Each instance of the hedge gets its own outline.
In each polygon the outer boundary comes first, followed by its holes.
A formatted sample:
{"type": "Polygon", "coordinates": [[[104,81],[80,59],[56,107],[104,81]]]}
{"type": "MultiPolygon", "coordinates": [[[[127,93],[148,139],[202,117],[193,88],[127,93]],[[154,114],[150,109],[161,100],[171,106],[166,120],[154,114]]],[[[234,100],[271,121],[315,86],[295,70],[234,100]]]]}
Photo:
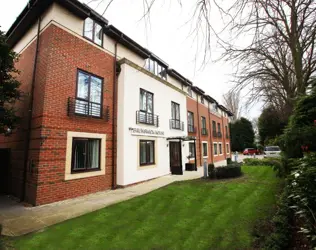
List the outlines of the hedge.
{"type": "Polygon", "coordinates": [[[237,177],[242,176],[241,165],[242,164],[234,162],[230,164],[229,164],[226,166],[222,166],[215,168],[213,164],[209,164],[208,168],[208,172],[209,178],[214,179],[221,179],[237,177]]]}

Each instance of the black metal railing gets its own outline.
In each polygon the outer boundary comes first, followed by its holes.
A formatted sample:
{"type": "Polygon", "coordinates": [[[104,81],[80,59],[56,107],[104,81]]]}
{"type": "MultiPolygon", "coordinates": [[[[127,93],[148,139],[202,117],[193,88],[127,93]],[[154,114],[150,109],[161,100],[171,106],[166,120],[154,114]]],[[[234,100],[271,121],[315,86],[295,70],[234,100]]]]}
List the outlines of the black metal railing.
{"type": "Polygon", "coordinates": [[[208,135],[208,130],[205,128],[201,128],[201,134],[204,135],[208,135]]]}
{"type": "Polygon", "coordinates": [[[194,125],[192,125],[188,124],[188,133],[195,133],[196,131],[196,127],[195,129],[194,125]]]}
{"type": "Polygon", "coordinates": [[[218,132],[217,135],[218,138],[222,138],[222,133],[220,132],[218,132]]]}
{"type": "Polygon", "coordinates": [[[170,119],[170,127],[171,129],[175,129],[184,131],[184,122],[183,122],[179,120],[174,119],[170,119]]]}
{"type": "Polygon", "coordinates": [[[159,116],[154,114],[142,111],[136,111],[136,123],[139,124],[145,124],[154,126],[159,127],[159,116]]]}
{"type": "Polygon", "coordinates": [[[216,131],[212,131],[213,137],[216,138],[217,138],[217,134],[218,135],[216,131]]]}
{"type": "Polygon", "coordinates": [[[98,118],[100,119],[105,118],[106,121],[109,121],[110,117],[110,113],[109,106],[106,106],[105,110],[103,110],[102,105],[98,103],[88,101],[76,98],[69,97],[67,103],[67,115],[70,116],[78,116],[89,117],[98,118]]]}

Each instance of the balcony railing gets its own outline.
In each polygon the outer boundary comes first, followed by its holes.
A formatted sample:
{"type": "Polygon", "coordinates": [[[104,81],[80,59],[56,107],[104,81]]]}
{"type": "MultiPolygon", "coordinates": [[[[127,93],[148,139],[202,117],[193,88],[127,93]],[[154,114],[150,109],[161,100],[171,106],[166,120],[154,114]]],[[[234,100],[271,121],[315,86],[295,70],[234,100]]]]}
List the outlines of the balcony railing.
{"type": "Polygon", "coordinates": [[[110,114],[109,107],[108,105],[104,111],[101,104],[88,101],[76,98],[69,97],[67,103],[67,115],[70,116],[77,116],[90,117],[102,119],[103,117],[107,122],[110,118],[110,114]]]}
{"type": "Polygon", "coordinates": [[[218,135],[216,131],[213,131],[212,133],[214,138],[217,138],[217,134],[218,135]]]}
{"type": "Polygon", "coordinates": [[[173,129],[182,130],[183,132],[184,128],[184,122],[183,122],[179,120],[174,119],[170,119],[170,128],[173,129]]]}
{"type": "Polygon", "coordinates": [[[188,125],[188,133],[195,133],[196,131],[196,127],[195,129],[194,125],[188,125]]]}
{"type": "Polygon", "coordinates": [[[220,132],[218,132],[217,135],[218,138],[222,138],[222,133],[220,132]]]}
{"type": "Polygon", "coordinates": [[[201,128],[201,134],[204,135],[208,135],[208,130],[205,128],[201,128]]]}
{"type": "Polygon", "coordinates": [[[145,124],[154,126],[159,127],[159,116],[154,114],[142,111],[136,111],[136,123],[139,124],[145,124]]]}

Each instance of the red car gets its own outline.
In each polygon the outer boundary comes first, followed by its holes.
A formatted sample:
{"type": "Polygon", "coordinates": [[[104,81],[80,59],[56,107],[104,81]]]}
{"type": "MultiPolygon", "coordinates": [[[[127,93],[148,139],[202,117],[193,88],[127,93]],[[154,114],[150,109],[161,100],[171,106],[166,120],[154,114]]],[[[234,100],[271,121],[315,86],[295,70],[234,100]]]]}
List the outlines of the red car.
{"type": "Polygon", "coordinates": [[[253,148],[247,148],[243,151],[243,155],[249,155],[258,154],[258,150],[253,148]]]}

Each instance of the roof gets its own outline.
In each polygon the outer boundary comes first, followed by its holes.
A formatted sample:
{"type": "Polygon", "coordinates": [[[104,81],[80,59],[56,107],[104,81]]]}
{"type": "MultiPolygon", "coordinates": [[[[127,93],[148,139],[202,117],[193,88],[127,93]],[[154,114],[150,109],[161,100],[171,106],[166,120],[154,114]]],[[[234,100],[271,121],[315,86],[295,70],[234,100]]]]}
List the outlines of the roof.
{"type": "Polygon", "coordinates": [[[204,96],[205,92],[201,89],[196,86],[193,86],[192,89],[193,90],[198,93],[204,96]]]}
{"type": "Polygon", "coordinates": [[[188,86],[192,86],[192,82],[191,81],[187,79],[175,70],[173,69],[168,69],[168,74],[184,84],[188,86]]]}
{"type": "Polygon", "coordinates": [[[76,15],[84,19],[85,18],[90,17],[100,23],[100,25],[104,27],[108,24],[108,20],[103,17],[86,5],[76,0],[29,0],[28,4],[25,7],[7,32],[6,34],[7,38],[7,43],[12,47],[18,42],[32,25],[36,22],[43,12],[47,10],[50,5],[54,2],[56,2],[66,8],[71,12],[76,15]]]}
{"type": "Polygon", "coordinates": [[[212,103],[214,103],[218,104],[218,103],[215,99],[208,95],[205,95],[205,99],[206,99],[212,103]]]}

